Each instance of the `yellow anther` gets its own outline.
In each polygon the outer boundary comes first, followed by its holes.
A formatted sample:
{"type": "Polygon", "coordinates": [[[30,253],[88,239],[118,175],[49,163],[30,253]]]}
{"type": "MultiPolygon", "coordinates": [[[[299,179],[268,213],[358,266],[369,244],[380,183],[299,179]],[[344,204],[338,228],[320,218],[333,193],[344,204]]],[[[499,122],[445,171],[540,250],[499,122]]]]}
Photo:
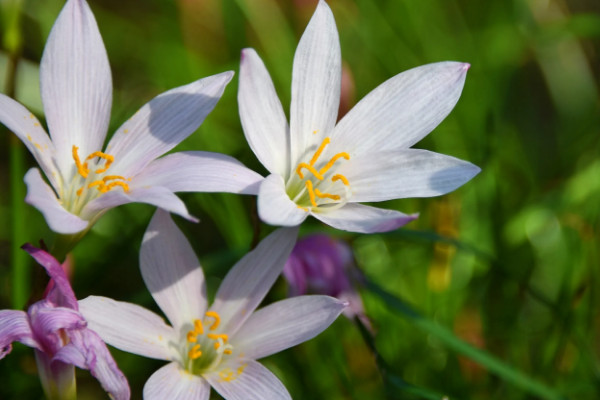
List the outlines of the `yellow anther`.
{"type": "Polygon", "coordinates": [[[83,192],[84,188],[82,187],[76,191],[77,196],[81,196],[81,195],[83,192]]]}
{"type": "Polygon", "coordinates": [[[201,357],[202,353],[200,349],[200,345],[196,343],[188,353],[188,357],[193,360],[194,360],[201,357]]]}
{"type": "Polygon", "coordinates": [[[85,159],[86,163],[83,165],[87,167],[87,161],[91,160],[97,157],[101,158],[106,160],[104,168],[99,169],[94,172],[98,173],[102,173],[108,170],[113,162],[114,162],[114,156],[98,151],[92,153],[85,159]]]}
{"type": "MultiPolygon", "coordinates": [[[[222,339],[224,343],[228,341],[228,335],[226,334],[213,334],[209,333],[208,335],[207,333],[207,337],[214,340],[222,339]]],[[[215,348],[218,348],[220,346],[215,346],[215,348]]]]}
{"type": "Polygon", "coordinates": [[[328,137],[326,137],[321,144],[313,156],[310,162],[310,165],[313,166],[316,162],[326,146],[330,143],[330,138],[328,137]]]}
{"type": "Polygon", "coordinates": [[[334,164],[338,159],[343,158],[347,160],[351,159],[350,158],[349,154],[345,152],[341,152],[332,157],[330,161],[318,172],[321,174],[325,174],[334,164]]]}
{"type": "Polygon", "coordinates": [[[340,174],[337,174],[332,177],[332,181],[334,182],[338,180],[341,180],[345,186],[349,186],[349,182],[346,177],[340,174]]]}
{"type": "Polygon", "coordinates": [[[225,349],[223,353],[227,355],[231,355],[232,354],[232,350],[230,349],[225,349]]]}
{"type": "Polygon", "coordinates": [[[129,192],[129,188],[128,184],[125,183],[120,181],[115,181],[105,185],[105,192],[109,191],[110,190],[116,186],[119,186],[123,188],[124,192],[129,192]]]}
{"type": "Polygon", "coordinates": [[[323,180],[323,176],[311,165],[304,163],[300,163],[297,168],[296,172],[300,178],[301,179],[305,178],[304,177],[301,171],[303,167],[304,168],[308,169],[317,179],[322,180],[323,180]]]}
{"type": "Polygon", "coordinates": [[[314,190],[315,195],[321,198],[328,198],[334,200],[340,200],[340,196],[327,193],[323,193],[321,192],[317,189],[314,190]]]}
{"type": "Polygon", "coordinates": [[[207,311],[205,314],[206,317],[210,317],[215,319],[215,320],[211,326],[209,328],[210,330],[214,330],[219,326],[220,322],[220,316],[217,312],[211,311],[207,311]]]}
{"type": "Polygon", "coordinates": [[[201,321],[197,319],[195,320],[194,321],[194,333],[198,335],[199,334],[203,334],[204,332],[202,321],[201,321]]]}
{"type": "Polygon", "coordinates": [[[94,181],[89,184],[88,184],[87,188],[92,188],[96,186],[99,186],[98,190],[102,191],[103,190],[105,185],[104,181],[100,180],[96,180],[98,181],[94,181]]]}
{"type": "Polygon", "coordinates": [[[112,180],[127,180],[127,179],[121,176],[114,175],[110,175],[102,178],[103,181],[106,182],[112,180]]]}
{"type": "Polygon", "coordinates": [[[305,185],[308,191],[311,203],[314,206],[312,207],[317,207],[317,204],[315,200],[315,194],[313,190],[313,185],[311,181],[309,180],[307,180],[305,185]]]}
{"type": "Polygon", "coordinates": [[[193,343],[197,342],[197,333],[194,331],[188,331],[187,336],[187,341],[191,343],[193,343]]]}
{"type": "Polygon", "coordinates": [[[87,177],[89,173],[89,169],[87,167],[87,162],[86,164],[82,164],[78,155],[78,147],[74,145],[72,147],[72,156],[74,160],[76,166],[79,173],[83,178],[87,178],[87,177]]]}

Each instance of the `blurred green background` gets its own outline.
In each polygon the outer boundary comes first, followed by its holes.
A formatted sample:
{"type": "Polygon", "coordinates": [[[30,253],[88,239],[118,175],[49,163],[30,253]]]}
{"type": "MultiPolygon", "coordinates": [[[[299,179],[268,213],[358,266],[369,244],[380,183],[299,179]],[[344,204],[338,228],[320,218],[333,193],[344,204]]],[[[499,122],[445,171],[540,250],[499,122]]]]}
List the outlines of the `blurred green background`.
{"type": "MultiPolygon", "coordinates": [[[[334,231],[310,219],[300,233],[323,231],[349,241],[366,279],[404,302],[399,304],[371,285],[361,291],[374,331],[376,357],[354,323],[342,317],[318,338],[263,361],[281,379],[295,399],[478,399],[600,399],[600,114],[599,110],[600,48],[600,3],[596,0],[492,0],[481,2],[462,0],[329,0],[339,28],[345,77],[341,114],[379,84],[403,70],[431,62],[454,60],[471,63],[462,97],[451,115],[417,146],[468,160],[481,167],[483,171],[463,188],[440,198],[390,201],[380,206],[421,214],[419,219],[397,232],[367,236],[334,231]],[[416,317],[401,305],[411,304],[423,317],[416,317]]],[[[317,0],[89,0],[105,42],[113,74],[114,96],[110,133],[152,97],[173,87],[226,70],[238,70],[240,49],[254,47],[266,63],[286,111],[289,107],[292,59],[297,42],[315,8],[317,0]]],[[[108,212],[76,248],[72,256],[74,289],[79,299],[95,293],[133,302],[157,310],[139,275],[138,252],[142,236],[153,210],[149,205],[127,205],[108,212]]],[[[6,128],[0,125],[0,309],[25,307],[31,284],[37,297],[46,275],[18,247],[25,242],[51,241],[52,236],[39,212],[24,203],[23,173],[36,163],[6,128]]],[[[43,119],[37,67],[50,29],[65,1],[61,0],[1,0],[0,92],[15,93],[17,99],[43,119]]],[[[250,248],[255,224],[255,198],[219,194],[185,194],[180,196],[202,223],[196,225],[176,218],[202,261],[213,294],[226,271],[250,248]]],[[[266,174],[244,140],[237,109],[237,81],[235,77],[218,105],[199,130],[174,150],[209,150],[230,154],[261,173],[266,174]]],[[[42,398],[32,350],[19,344],[0,364],[0,399],[42,398]]],[[[132,387],[133,398],[141,398],[143,383],[162,363],[113,350],[132,387]]],[[[101,388],[86,370],[77,372],[80,399],[104,398],[101,388]]],[[[285,282],[278,282],[267,301],[285,297],[285,282]]],[[[261,225],[261,238],[273,228],[261,225]]]]}

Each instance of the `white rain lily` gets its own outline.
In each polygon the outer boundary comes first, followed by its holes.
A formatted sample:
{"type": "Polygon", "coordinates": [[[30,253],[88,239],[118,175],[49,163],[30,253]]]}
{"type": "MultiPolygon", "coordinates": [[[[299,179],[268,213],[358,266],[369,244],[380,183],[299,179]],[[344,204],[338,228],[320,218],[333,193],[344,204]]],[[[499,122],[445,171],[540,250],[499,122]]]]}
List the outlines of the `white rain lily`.
{"type": "Polygon", "coordinates": [[[144,386],[143,395],[146,400],[160,399],[179,400],[189,399],[208,400],[211,386],[226,400],[275,400],[290,399],[290,395],[280,381],[267,369],[255,360],[278,352],[314,337],[330,325],[348,304],[328,296],[301,296],[277,302],[255,311],[281,272],[296,240],[297,228],[281,228],[266,238],[231,269],[220,286],[212,305],[208,306],[203,272],[190,245],[166,212],[158,210],[146,231],[140,253],[140,266],[143,278],[154,299],[172,324],[168,326],[160,316],[139,306],[102,297],[89,297],[79,302],[79,306],[89,325],[107,343],[122,350],[148,357],[170,361],[151,376],[144,386]]]}
{"type": "Polygon", "coordinates": [[[245,49],[242,53],[238,99],[241,119],[246,138],[257,157],[271,174],[261,183],[258,198],[258,211],[262,220],[273,225],[290,226],[299,225],[309,214],[335,228],[358,232],[380,232],[396,229],[417,217],[398,212],[366,206],[358,202],[376,202],[400,198],[437,196],[451,191],[468,181],[481,170],[474,165],[455,158],[423,150],[409,148],[433,130],[448,114],[458,101],[469,65],[456,62],[441,62],[412,69],[389,79],[365,97],[336,125],[340,96],[341,74],[341,55],[337,30],[333,16],[325,1],[321,0],[300,41],[294,57],[290,119],[289,126],[269,75],[262,61],[253,49],[245,49]]]}
{"type": "Polygon", "coordinates": [[[85,0],[68,0],[52,29],[40,65],[41,94],[50,135],[45,132],[37,118],[23,106],[6,96],[0,94],[0,121],[19,137],[36,159],[51,185],[45,182],[37,168],[30,169],[25,177],[28,188],[26,201],[41,211],[51,229],[64,235],[84,232],[109,208],[129,202],[142,202],[151,204],[192,219],[183,203],[173,192],[180,191],[222,191],[240,193],[256,193],[252,184],[263,178],[228,156],[203,152],[178,153],[157,159],[195,131],[215,106],[234,72],[218,74],[169,91],[158,96],[143,107],[117,130],[103,152],[102,148],[109,123],[112,98],[111,73],[105,48],[92,12],[85,0]]]}

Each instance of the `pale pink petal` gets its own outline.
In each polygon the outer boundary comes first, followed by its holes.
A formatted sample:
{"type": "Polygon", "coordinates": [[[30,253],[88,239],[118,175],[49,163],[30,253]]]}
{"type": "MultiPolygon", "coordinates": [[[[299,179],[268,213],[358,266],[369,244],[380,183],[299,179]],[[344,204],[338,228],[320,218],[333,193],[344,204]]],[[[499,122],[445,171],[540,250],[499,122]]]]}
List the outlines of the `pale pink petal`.
{"type": "MultiPolygon", "coordinates": [[[[317,149],[310,146],[319,145],[323,138],[329,135],[336,122],[340,98],[341,76],[341,54],[337,29],[333,15],[325,1],[319,1],[317,8],[310,21],[300,41],[295,54],[293,68],[291,111],[290,115],[291,143],[291,162],[295,162],[308,154],[312,154],[317,149]]],[[[290,168],[296,167],[292,164],[290,168]]]]}
{"type": "Polygon", "coordinates": [[[20,104],[7,96],[0,94],[0,122],[15,134],[26,146],[46,175],[53,187],[58,188],[60,179],[59,173],[54,163],[53,157],[55,153],[54,147],[48,135],[40,124],[38,120],[33,114],[20,104]]]}
{"type": "Polygon", "coordinates": [[[106,152],[114,156],[115,160],[111,170],[123,176],[130,176],[142,171],[145,166],[153,160],[170,150],[186,138],[196,130],[216,105],[226,86],[233,77],[233,72],[230,71],[198,80],[190,84],[173,89],[159,95],[144,106],[118,129],[107,146],[106,152]]]}
{"type": "Polygon", "coordinates": [[[181,216],[196,223],[198,220],[189,214],[185,205],[174,193],[165,187],[157,186],[135,187],[135,179],[130,185],[131,189],[126,193],[119,188],[117,188],[106,193],[86,204],[82,212],[82,217],[90,220],[98,217],[105,211],[119,205],[136,202],[150,204],[181,216]]]}
{"type": "Polygon", "coordinates": [[[401,227],[417,218],[418,214],[407,215],[397,211],[377,208],[354,203],[348,203],[342,207],[333,211],[313,213],[312,215],[326,224],[338,229],[352,232],[365,233],[387,232],[401,227]]]}
{"type": "Polygon", "coordinates": [[[201,377],[189,373],[181,368],[178,363],[173,362],[162,367],[152,374],[144,386],[143,391],[143,398],[146,400],[208,400],[210,393],[210,386],[208,382],[201,377]]]}
{"type": "Polygon", "coordinates": [[[135,178],[136,186],[162,186],[174,192],[222,192],[257,195],[260,182],[265,178],[249,169],[232,157],[218,153],[194,151],[176,153],[165,156],[153,161],[139,174],[135,178]]]}
{"type": "Polygon", "coordinates": [[[238,98],[240,117],[246,139],[256,156],[269,172],[283,176],[289,176],[290,157],[289,128],[286,117],[269,74],[260,58],[253,49],[242,49],[241,59],[238,98]]]}
{"type": "Polygon", "coordinates": [[[69,0],[55,22],[47,42],[40,65],[40,82],[42,99],[50,134],[56,150],[56,160],[64,176],[69,177],[74,170],[72,155],[72,145],[78,146],[80,154],[85,157],[92,152],[101,150],[109,123],[112,98],[112,79],[106,51],[94,17],[87,3],[82,0],[69,0]]]}
{"type": "Polygon", "coordinates": [[[176,344],[180,342],[178,335],[173,328],[165,324],[164,320],[154,313],[142,307],[129,303],[116,301],[109,298],[97,296],[91,296],[79,301],[80,312],[88,322],[88,328],[94,331],[107,343],[121,350],[151,358],[167,360],[171,361],[176,358],[177,350],[176,344]]]}
{"type": "Polygon", "coordinates": [[[382,150],[393,150],[410,147],[432,131],[452,110],[460,97],[469,64],[454,62],[441,62],[417,67],[399,74],[380,85],[359,102],[336,126],[331,138],[331,150],[335,152],[345,151],[351,154],[371,153],[382,150]]]}
{"type": "Polygon", "coordinates": [[[336,172],[343,175],[349,180],[352,196],[348,201],[355,202],[374,202],[400,198],[429,197],[441,195],[452,191],[466,183],[480,172],[480,168],[468,162],[452,157],[429,151],[416,149],[399,149],[358,155],[342,165],[336,172]]]}
{"type": "Polygon", "coordinates": [[[204,375],[212,387],[226,400],[291,400],[291,397],[285,387],[275,375],[259,363],[253,360],[247,359],[242,359],[236,364],[230,366],[226,366],[221,370],[208,374],[204,375]],[[229,376],[231,373],[232,379],[222,378],[229,376]]]}
{"type": "Polygon", "coordinates": [[[339,315],[348,304],[332,297],[320,295],[309,295],[296,297],[276,302],[261,309],[252,314],[231,340],[235,347],[236,352],[243,353],[246,358],[259,359],[281,351],[313,338],[327,328],[339,315]]]}
{"type": "Polygon", "coordinates": [[[50,229],[61,234],[73,234],[85,230],[88,226],[89,222],[65,210],[59,201],[54,191],[42,178],[37,168],[32,168],[26,174],[24,179],[28,189],[25,201],[36,208],[43,214],[50,229]]]}
{"type": "Polygon", "coordinates": [[[285,190],[285,184],[282,177],[276,174],[271,174],[261,182],[259,190],[257,202],[259,215],[262,221],[268,224],[278,226],[295,226],[299,225],[305,220],[309,213],[296,205],[289,197],[285,190]]]}
{"type": "Polygon", "coordinates": [[[167,212],[159,209],[155,213],[145,233],[140,252],[140,267],[145,284],[155,300],[177,331],[185,324],[192,324],[194,319],[201,318],[206,310],[207,302],[205,282],[202,268],[194,252],[186,238],[172,220],[167,212]]]}
{"type": "Polygon", "coordinates": [[[297,238],[298,228],[280,228],[262,240],[256,248],[244,256],[229,272],[224,279],[216,295],[215,300],[210,309],[219,313],[222,319],[220,331],[233,335],[260,303],[283,269],[285,262],[289,256],[297,238]]]}
{"type": "Polygon", "coordinates": [[[0,359],[4,358],[12,349],[12,344],[14,341],[18,341],[30,347],[41,349],[41,347],[34,338],[33,335],[28,316],[25,312],[16,310],[0,310],[0,359]]]}

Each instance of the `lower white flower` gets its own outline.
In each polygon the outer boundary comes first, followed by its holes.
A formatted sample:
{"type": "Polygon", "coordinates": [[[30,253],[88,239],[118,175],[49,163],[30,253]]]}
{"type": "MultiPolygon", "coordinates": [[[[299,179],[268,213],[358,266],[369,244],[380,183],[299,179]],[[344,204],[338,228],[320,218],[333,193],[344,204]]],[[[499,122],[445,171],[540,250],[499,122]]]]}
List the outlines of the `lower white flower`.
{"type": "Polygon", "coordinates": [[[171,361],[151,376],[144,387],[144,399],[209,399],[211,385],[226,400],[257,399],[291,399],[290,395],[280,381],[267,369],[255,360],[275,353],[312,338],[328,327],[348,304],[328,296],[301,296],[277,302],[254,312],[279,275],[295,243],[297,228],[283,228],[275,231],[236,264],[226,276],[216,295],[214,303],[208,307],[203,272],[190,245],[166,212],[158,210],[144,235],[140,256],[140,265],[143,278],[154,299],[170,321],[171,327],[158,315],[139,306],[102,297],[91,296],[79,302],[80,311],[89,323],[89,327],[97,332],[105,342],[126,351],[148,357],[171,361]]]}

